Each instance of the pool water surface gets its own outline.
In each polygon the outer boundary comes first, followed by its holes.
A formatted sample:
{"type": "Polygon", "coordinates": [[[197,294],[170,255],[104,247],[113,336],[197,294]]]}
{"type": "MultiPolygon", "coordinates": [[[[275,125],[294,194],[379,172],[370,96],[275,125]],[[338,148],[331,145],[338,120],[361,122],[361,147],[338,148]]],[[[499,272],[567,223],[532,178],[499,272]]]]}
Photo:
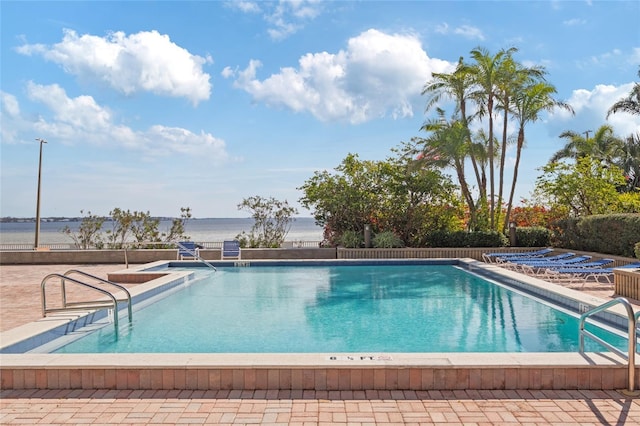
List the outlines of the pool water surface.
{"type": "MultiPolygon", "coordinates": [[[[578,352],[578,316],[558,309],[451,265],[367,265],[363,266],[300,266],[220,267],[217,272],[198,272],[202,277],[184,288],[141,309],[136,309],[132,327],[123,320],[117,338],[112,326],[103,327],[56,350],[60,353],[294,353],[385,352],[578,352]]],[[[626,347],[625,338],[589,325],[594,332],[620,348],[626,347]]],[[[587,341],[587,351],[600,350],[598,346],[587,341]]]]}

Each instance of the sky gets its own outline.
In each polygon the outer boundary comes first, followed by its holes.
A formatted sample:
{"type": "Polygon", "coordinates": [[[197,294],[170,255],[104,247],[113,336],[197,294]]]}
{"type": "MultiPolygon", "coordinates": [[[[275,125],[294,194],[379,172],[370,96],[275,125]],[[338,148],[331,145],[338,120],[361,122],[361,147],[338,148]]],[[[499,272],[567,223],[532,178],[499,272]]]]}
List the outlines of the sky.
{"type": "MultiPolygon", "coordinates": [[[[250,212],[238,210],[237,205],[250,196],[273,197],[297,207],[299,217],[312,215],[300,206],[301,186],[317,171],[334,170],[350,152],[365,160],[383,160],[393,155],[391,150],[414,137],[427,136],[420,128],[436,111],[425,112],[426,98],[420,93],[433,74],[451,72],[461,56],[468,59],[470,50],[479,47],[493,53],[516,46],[515,60],[527,66],[545,66],[548,81],[557,88],[556,98],[572,105],[575,116],[555,110],[527,129],[527,141],[519,174],[516,198],[529,198],[543,166],[567,141],[558,137],[563,131],[588,132],[608,123],[621,138],[640,131],[640,117],[621,113],[605,118],[608,107],[631,92],[640,64],[640,2],[636,1],[255,1],[94,1],[0,1],[0,162],[0,216],[36,217],[40,142],[43,138],[40,216],[108,215],[113,208],[148,212],[153,216],[179,217],[181,207],[189,207],[194,217],[248,217],[250,212]]],[[[507,179],[513,171],[514,150],[508,152],[507,179]]],[[[439,105],[452,112],[451,102],[439,105]]]]}

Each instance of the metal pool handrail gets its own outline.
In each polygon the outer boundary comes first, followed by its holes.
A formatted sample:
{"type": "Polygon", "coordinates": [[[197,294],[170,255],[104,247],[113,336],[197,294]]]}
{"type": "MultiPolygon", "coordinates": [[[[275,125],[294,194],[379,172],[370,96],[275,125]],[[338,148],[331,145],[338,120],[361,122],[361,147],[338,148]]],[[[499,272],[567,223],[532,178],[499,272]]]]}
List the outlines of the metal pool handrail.
{"type": "Polygon", "coordinates": [[[45,318],[47,313],[58,312],[62,312],[72,310],[81,310],[107,308],[111,306],[113,308],[114,328],[117,336],[119,328],[118,321],[118,302],[114,295],[108,291],[95,286],[67,276],[57,273],[53,273],[48,275],[41,281],[41,286],[42,314],[45,318]],[[94,301],[66,303],[65,284],[68,281],[81,286],[94,290],[108,297],[111,301],[102,301],[98,300],[94,301]],[[61,280],[62,292],[62,298],[63,306],[60,308],[46,308],[46,290],[45,292],[46,283],[52,278],[58,278],[61,280]]]}
{"type": "Polygon", "coordinates": [[[585,336],[604,346],[621,357],[627,360],[628,364],[628,390],[633,392],[635,387],[635,364],[636,342],[636,326],[637,314],[634,315],[633,309],[630,303],[624,298],[619,297],[594,308],[582,314],[580,318],[579,329],[579,349],[580,353],[584,353],[584,338],[585,336]],[[587,330],[585,330],[585,325],[587,318],[599,312],[603,311],[616,304],[621,304],[626,308],[628,319],[628,353],[625,353],[587,330]]]}
{"type": "Polygon", "coordinates": [[[217,272],[217,268],[210,263],[204,259],[198,254],[196,250],[189,249],[179,242],[174,243],[182,250],[183,250],[190,253],[194,258],[200,261],[217,272]]]}
{"type": "MultiPolygon", "coordinates": [[[[116,283],[76,269],[72,269],[67,271],[64,275],[67,276],[74,273],[90,278],[94,279],[102,283],[113,286],[124,292],[126,296],[126,300],[122,299],[117,299],[118,302],[123,301],[127,301],[128,314],[129,322],[132,323],[132,300],[131,295],[127,288],[121,285],[116,283]]],[[[66,296],[63,292],[63,298],[66,298],[66,296]]],[[[64,301],[66,304],[66,299],[64,301]]],[[[64,289],[64,283],[63,286],[64,289]]]]}

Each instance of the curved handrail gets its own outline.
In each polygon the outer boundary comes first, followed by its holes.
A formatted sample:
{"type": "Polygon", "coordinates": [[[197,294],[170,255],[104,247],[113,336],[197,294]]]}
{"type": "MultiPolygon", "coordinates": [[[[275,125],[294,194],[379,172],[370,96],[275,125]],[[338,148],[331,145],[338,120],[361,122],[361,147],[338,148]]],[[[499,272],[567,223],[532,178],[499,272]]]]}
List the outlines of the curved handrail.
{"type": "Polygon", "coordinates": [[[625,298],[619,297],[596,307],[584,313],[580,316],[579,331],[579,349],[580,353],[584,353],[584,336],[588,337],[604,346],[610,350],[628,361],[628,391],[634,391],[635,383],[635,364],[636,342],[636,326],[637,314],[634,314],[632,306],[625,298]],[[587,318],[599,312],[603,311],[616,304],[621,304],[626,308],[628,319],[628,354],[626,354],[607,342],[584,329],[587,318]]]}
{"type": "Polygon", "coordinates": [[[46,309],[46,295],[45,286],[48,280],[52,278],[60,278],[62,285],[67,281],[77,284],[84,287],[92,289],[110,298],[113,306],[114,314],[113,316],[116,335],[118,332],[118,321],[117,300],[114,295],[107,291],[98,287],[92,285],[75,279],[58,273],[51,273],[43,278],[41,285],[42,309],[43,317],[46,317],[47,312],[57,312],[74,309],[76,310],[81,309],[85,310],[88,309],[105,307],[105,302],[100,302],[96,301],[74,307],[70,306],[63,298],[63,308],[46,309]]]}
{"type": "Polygon", "coordinates": [[[125,293],[127,298],[128,306],[128,314],[129,322],[132,323],[132,298],[130,293],[127,288],[121,285],[105,279],[96,276],[80,270],[75,269],[71,269],[64,273],[65,277],[73,273],[77,274],[94,279],[102,283],[114,286],[125,293]]]}

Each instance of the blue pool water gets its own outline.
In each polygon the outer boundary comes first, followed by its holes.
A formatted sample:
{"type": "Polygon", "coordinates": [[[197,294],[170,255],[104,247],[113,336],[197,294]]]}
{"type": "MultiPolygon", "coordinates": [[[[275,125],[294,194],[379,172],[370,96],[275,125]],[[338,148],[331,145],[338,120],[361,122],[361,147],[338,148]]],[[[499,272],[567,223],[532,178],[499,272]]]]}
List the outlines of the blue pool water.
{"type": "MultiPolygon", "coordinates": [[[[574,352],[578,350],[578,318],[450,265],[385,265],[381,266],[324,266],[221,268],[175,293],[135,312],[132,327],[123,320],[117,338],[112,326],[104,327],[57,350],[61,353],[296,353],[355,352],[574,352]]],[[[620,348],[625,348],[625,339],[598,329],[597,333],[620,348]]],[[[587,351],[601,349],[587,342],[587,351]]]]}

